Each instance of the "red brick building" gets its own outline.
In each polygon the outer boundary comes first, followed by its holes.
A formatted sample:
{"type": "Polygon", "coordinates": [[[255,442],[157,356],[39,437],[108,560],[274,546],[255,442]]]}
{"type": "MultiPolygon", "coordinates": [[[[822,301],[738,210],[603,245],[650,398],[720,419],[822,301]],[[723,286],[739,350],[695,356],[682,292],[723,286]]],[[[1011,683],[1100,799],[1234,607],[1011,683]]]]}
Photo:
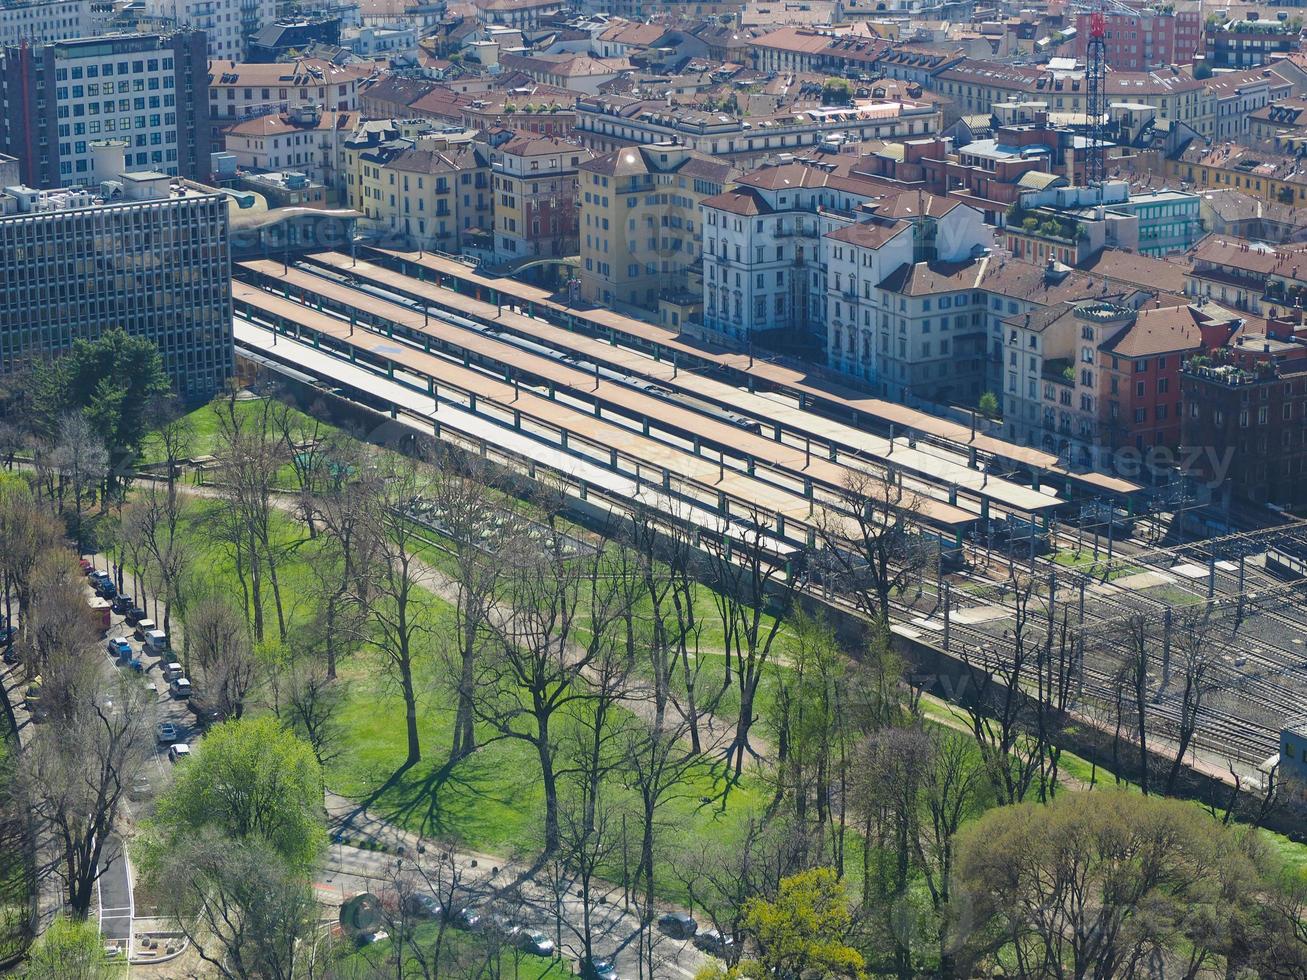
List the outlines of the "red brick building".
{"type": "Polygon", "coordinates": [[[1182,398],[1185,408],[1182,424],[1182,451],[1192,457],[1192,470],[1211,485],[1219,501],[1234,499],[1299,508],[1307,505],[1307,335],[1293,333],[1293,326],[1274,327],[1266,334],[1242,334],[1225,347],[1186,360],[1181,377],[1182,398]]]}
{"type": "MultiPolygon", "coordinates": [[[[1141,72],[1176,65],[1192,64],[1196,54],[1204,51],[1204,21],[1201,11],[1195,6],[1194,10],[1179,11],[1155,10],[1142,8],[1135,13],[1109,12],[1105,14],[1106,30],[1106,53],[1108,64],[1113,70],[1141,72]]],[[[1091,13],[1077,14],[1075,56],[1083,61],[1087,54],[1091,13]]]]}

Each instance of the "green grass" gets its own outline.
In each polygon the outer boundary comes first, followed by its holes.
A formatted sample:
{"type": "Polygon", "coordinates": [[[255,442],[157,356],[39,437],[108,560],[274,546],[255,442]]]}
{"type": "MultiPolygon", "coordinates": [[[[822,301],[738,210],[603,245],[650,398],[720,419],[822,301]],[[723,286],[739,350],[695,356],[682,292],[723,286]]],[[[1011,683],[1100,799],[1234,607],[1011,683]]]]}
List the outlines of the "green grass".
{"type": "Polygon", "coordinates": [[[1105,576],[1107,581],[1112,581],[1142,572],[1147,570],[1136,566],[1119,564],[1119,558],[1109,563],[1105,556],[1105,550],[1100,552],[1100,560],[1094,560],[1092,547],[1079,551],[1067,548],[1060,548],[1054,554],[1054,560],[1058,565],[1076,570],[1084,574],[1101,579],[1105,576]]]}
{"type": "MultiPolygon", "coordinates": [[[[186,417],[191,427],[191,435],[186,449],[188,457],[196,457],[214,454],[218,444],[220,414],[213,404],[206,404],[188,413],[186,417]]],[[[159,463],[165,460],[164,448],[158,433],[148,433],[142,443],[138,459],[141,464],[159,463]]],[[[253,418],[262,410],[263,398],[251,398],[237,401],[234,409],[238,418],[253,418]]],[[[293,417],[301,422],[312,423],[312,418],[296,409],[291,409],[293,417]]],[[[319,423],[320,427],[329,428],[323,423],[319,423]]],[[[222,411],[227,411],[224,405],[222,411]]]]}

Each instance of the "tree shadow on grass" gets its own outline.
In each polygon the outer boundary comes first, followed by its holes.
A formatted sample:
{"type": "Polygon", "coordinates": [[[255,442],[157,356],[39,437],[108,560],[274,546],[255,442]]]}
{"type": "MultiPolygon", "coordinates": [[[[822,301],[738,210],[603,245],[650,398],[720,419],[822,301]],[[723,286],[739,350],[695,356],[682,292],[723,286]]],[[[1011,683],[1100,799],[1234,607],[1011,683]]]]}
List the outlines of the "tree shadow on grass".
{"type": "Polygon", "coordinates": [[[457,762],[416,766],[406,771],[399,771],[372,795],[380,813],[391,821],[425,837],[454,838],[463,839],[470,822],[480,819],[491,825],[497,821],[495,810],[519,810],[525,801],[503,783],[503,760],[494,758],[490,753],[475,752],[457,762]]]}

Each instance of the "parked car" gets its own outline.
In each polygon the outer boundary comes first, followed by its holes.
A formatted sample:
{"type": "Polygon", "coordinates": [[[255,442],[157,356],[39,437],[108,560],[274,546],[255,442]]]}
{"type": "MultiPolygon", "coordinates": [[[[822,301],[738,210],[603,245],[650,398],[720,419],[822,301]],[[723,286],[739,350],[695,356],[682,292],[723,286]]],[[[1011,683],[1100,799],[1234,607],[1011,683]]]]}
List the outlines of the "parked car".
{"type": "Polygon", "coordinates": [[[120,593],[111,600],[111,608],[114,614],[123,615],[133,606],[133,597],[124,593],[120,593]]]}
{"type": "Polygon", "coordinates": [[[164,631],[157,629],[146,631],[143,642],[144,651],[155,655],[159,655],[168,650],[169,646],[168,636],[164,631]]]}
{"type": "Polygon", "coordinates": [[[482,920],[480,910],[475,906],[465,906],[457,911],[451,919],[451,924],[460,929],[469,930],[476,929],[482,920]]]}
{"type": "Polygon", "coordinates": [[[581,976],[587,980],[618,980],[618,975],[614,964],[610,959],[598,958],[599,959],[583,960],[581,964],[581,976]]]}
{"type": "Polygon", "coordinates": [[[170,662],[163,665],[162,670],[164,679],[170,681],[177,677],[183,676],[183,669],[181,664],[176,662],[170,662]]]}
{"type": "Polygon", "coordinates": [[[147,632],[158,629],[157,624],[152,620],[148,618],[140,618],[135,624],[133,635],[138,640],[144,641],[147,632]]]}
{"type": "Polygon", "coordinates": [[[661,931],[672,938],[686,939],[694,936],[698,928],[696,920],[688,914],[677,912],[665,914],[658,919],[658,926],[661,931]]]}
{"type": "Polygon", "coordinates": [[[190,746],[184,743],[177,743],[170,746],[168,750],[168,759],[174,764],[182,760],[189,758],[191,754],[190,746]]]}
{"type": "Polygon", "coordinates": [[[125,660],[130,658],[133,652],[131,645],[128,640],[122,637],[113,637],[108,640],[106,644],[106,650],[113,660],[125,660]]]}
{"type": "Polygon", "coordinates": [[[518,948],[528,953],[539,956],[552,956],[555,949],[555,943],[546,934],[537,929],[520,929],[513,936],[515,944],[518,948]]]}
{"type": "Polygon", "coordinates": [[[117,588],[114,582],[106,577],[100,581],[95,590],[96,594],[100,597],[111,601],[117,594],[117,588]]]}
{"type": "Polygon", "coordinates": [[[192,691],[192,686],[190,681],[184,677],[178,677],[169,682],[169,689],[171,696],[175,699],[187,699],[191,697],[192,691]]]}
{"type": "Polygon", "coordinates": [[[151,784],[147,778],[143,777],[136,777],[132,782],[130,786],[128,795],[130,800],[138,802],[149,798],[152,789],[151,784]]]}
{"type": "Polygon", "coordinates": [[[187,700],[187,708],[196,715],[197,719],[202,725],[207,726],[220,723],[226,719],[224,710],[212,704],[206,699],[201,696],[193,696],[187,700]]]}
{"type": "Polygon", "coordinates": [[[124,614],[125,622],[132,627],[138,625],[140,621],[146,618],[146,611],[142,608],[138,606],[131,606],[124,614]]]}
{"type": "Polygon", "coordinates": [[[179,732],[177,726],[170,722],[161,722],[156,725],[156,740],[159,745],[171,745],[179,741],[179,732]]]}
{"type": "Polygon", "coordinates": [[[428,919],[432,920],[440,918],[443,913],[443,907],[433,896],[426,894],[411,894],[404,900],[404,908],[408,915],[418,919],[428,919]]]}
{"type": "Polygon", "coordinates": [[[91,561],[85,558],[79,558],[79,564],[84,575],[88,576],[95,570],[91,561]]]}
{"type": "Polygon", "coordinates": [[[717,929],[713,928],[696,934],[693,941],[695,946],[702,951],[711,955],[719,957],[725,957],[734,945],[734,941],[731,937],[725,936],[717,929]]]}

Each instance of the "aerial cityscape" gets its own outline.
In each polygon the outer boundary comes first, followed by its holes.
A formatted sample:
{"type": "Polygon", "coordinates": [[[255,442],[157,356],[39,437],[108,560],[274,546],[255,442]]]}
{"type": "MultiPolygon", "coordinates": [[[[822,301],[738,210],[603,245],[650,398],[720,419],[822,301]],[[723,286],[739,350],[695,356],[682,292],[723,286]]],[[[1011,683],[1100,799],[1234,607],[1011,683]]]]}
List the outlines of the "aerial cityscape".
{"type": "Polygon", "coordinates": [[[0,0],[0,974],[33,980],[563,980],[979,980],[1307,980],[1307,4],[1275,0],[0,0]]]}

